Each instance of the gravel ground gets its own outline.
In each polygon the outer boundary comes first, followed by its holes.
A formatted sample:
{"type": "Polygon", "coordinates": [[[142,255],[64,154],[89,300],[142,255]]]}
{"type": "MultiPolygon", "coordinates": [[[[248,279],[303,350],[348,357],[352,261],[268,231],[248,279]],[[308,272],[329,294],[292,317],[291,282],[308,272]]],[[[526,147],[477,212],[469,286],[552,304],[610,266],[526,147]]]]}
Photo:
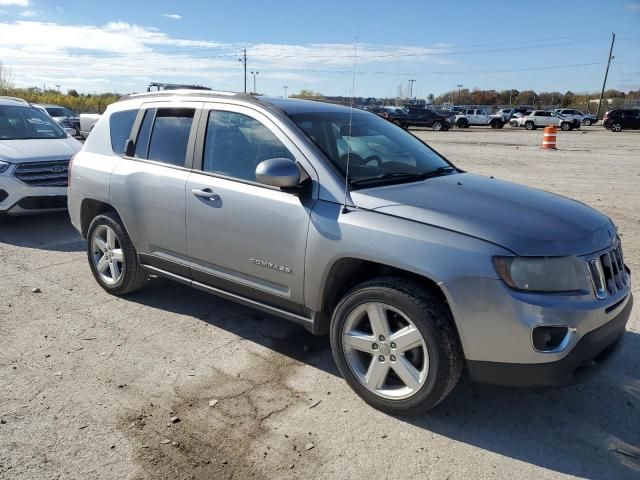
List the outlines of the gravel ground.
{"type": "MultiPolygon", "coordinates": [[[[408,420],[390,417],[368,407],[349,390],[333,365],[327,337],[314,337],[298,326],[161,279],[152,279],[144,290],[121,299],[109,296],[96,285],[87,265],[83,242],[68,222],[66,214],[0,220],[0,479],[100,479],[391,478],[465,479],[470,478],[640,478],[640,307],[633,312],[622,352],[603,373],[584,385],[544,391],[515,390],[475,385],[464,379],[451,396],[427,416],[408,420]]],[[[602,210],[614,218],[622,231],[627,263],[632,267],[636,299],[640,282],[640,132],[609,133],[596,126],[577,132],[558,132],[558,152],[539,151],[542,133],[507,129],[499,130],[476,128],[446,132],[414,131],[462,168],[571,196],[602,210]]]]}

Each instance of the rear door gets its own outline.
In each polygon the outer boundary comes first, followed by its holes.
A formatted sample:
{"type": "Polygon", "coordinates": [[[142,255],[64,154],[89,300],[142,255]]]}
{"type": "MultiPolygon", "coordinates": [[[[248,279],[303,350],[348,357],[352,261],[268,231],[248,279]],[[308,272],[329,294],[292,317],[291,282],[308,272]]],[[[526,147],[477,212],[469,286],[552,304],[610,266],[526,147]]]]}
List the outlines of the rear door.
{"type": "Polygon", "coordinates": [[[138,114],[132,132],[135,142],[135,151],[132,157],[124,156],[112,174],[111,183],[111,198],[123,220],[143,263],[184,276],[189,275],[185,226],[185,188],[193,152],[197,122],[202,104],[191,102],[157,102],[143,105],[138,114]]]}
{"type": "Polygon", "coordinates": [[[187,201],[186,220],[192,277],[195,281],[298,314],[303,312],[303,286],[306,243],[313,200],[312,195],[299,197],[256,182],[255,169],[260,162],[272,158],[290,158],[298,163],[306,161],[293,142],[265,115],[249,107],[236,105],[210,104],[203,111],[194,161],[194,169],[187,181],[186,195],[187,201]]]}

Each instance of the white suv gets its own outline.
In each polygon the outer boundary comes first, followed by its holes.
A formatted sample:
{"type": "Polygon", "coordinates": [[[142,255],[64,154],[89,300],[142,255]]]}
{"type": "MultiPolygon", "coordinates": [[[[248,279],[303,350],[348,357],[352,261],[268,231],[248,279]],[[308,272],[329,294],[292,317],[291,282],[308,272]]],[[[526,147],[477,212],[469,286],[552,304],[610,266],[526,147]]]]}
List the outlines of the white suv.
{"type": "Polygon", "coordinates": [[[534,130],[539,127],[544,127],[552,125],[560,128],[565,131],[576,129],[580,129],[581,121],[574,118],[566,117],[561,114],[555,112],[543,110],[533,110],[528,116],[524,117],[524,127],[528,130],[534,130]]]}
{"type": "Polygon", "coordinates": [[[66,194],[68,165],[70,160],[81,148],[82,144],[68,135],[62,127],[49,116],[22,99],[7,97],[0,97],[0,214],[18,215],[66,209],[66,194]]]}

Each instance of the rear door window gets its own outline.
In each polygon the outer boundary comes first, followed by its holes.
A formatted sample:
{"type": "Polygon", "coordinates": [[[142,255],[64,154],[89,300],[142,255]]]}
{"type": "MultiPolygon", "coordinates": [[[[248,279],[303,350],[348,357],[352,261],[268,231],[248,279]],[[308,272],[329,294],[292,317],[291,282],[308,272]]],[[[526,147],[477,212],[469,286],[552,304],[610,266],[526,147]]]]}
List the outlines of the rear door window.
{"type": "Polygon", "coordinates": [[[135,156],[176,166],[185,166],[186,153],[195,111],[193,108],[159,108],[147,110],[141,126],[136,145],[135,156]]]}
{"type": "Polygon", "coordinates": [[[135,108],[131,110],[127,110],[115,112],[109,117],[109,121],[111,140],[112,152],[118,155],[123,154],[126,140],[129,139],[132,127],[138,112],[135,108]]]}

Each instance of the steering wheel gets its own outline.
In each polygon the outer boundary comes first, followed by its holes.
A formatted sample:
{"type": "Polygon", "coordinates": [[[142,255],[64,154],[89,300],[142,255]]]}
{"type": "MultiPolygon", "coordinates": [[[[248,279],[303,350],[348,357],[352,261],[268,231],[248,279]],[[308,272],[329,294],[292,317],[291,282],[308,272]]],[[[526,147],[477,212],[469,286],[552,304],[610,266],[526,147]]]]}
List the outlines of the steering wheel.
{"type": "Polygon", "coordinates": [[[357,165],[365,165],[372,161],[377,162],[377,166],[381,166],[381,159],[376,155],[372,155],[365,158],[364,159],[359,155],[353,152],[349,152],[351,153],[341,155],[339,159],[340,162],[346,164],[348,158],[350,163],[357,165]]]}

